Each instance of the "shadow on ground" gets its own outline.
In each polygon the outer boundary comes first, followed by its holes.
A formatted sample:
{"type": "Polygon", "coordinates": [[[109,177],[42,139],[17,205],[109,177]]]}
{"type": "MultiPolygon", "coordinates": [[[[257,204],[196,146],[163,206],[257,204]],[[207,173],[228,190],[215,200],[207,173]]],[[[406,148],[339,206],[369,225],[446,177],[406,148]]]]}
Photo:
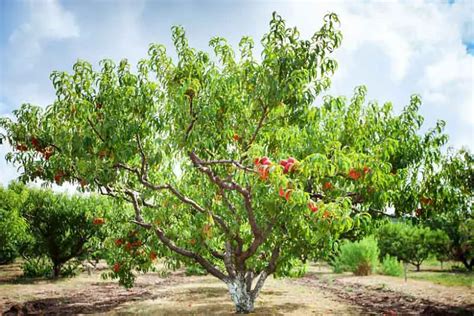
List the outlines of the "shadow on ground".
{"type": "Polygon", "coordinates": [[[115,285],[101,284],[89,286],[87,290],[83,290],[71,293],[71,295],[51,298],[47,298],[28,301],[11,305],[4,310],[2,315],[27,315],[31,314],[64,315],[94,313],[102,313],[110,311],[122,304],[128,302],[138,301],[152,299],[158,297],[142,287],[138,287],[131,290],[126,290],[115,285]]]}
{"type": "MultiPolygon", "coordinates": [[[[220,303],[212,302],[207,302],[203,304],[198,304],[194,305],[192,304],[180,306],[160,306],[158,305],[153,308],[140,309],[125,311],[119,311],[113,314],[116,315],[157,315],[161,316],[166,315],[235,315],[233,303],[222,301],[220,303]]],[[[290,303],[286,303],[282,304],[278,304],[267,307],[256,307],[253,315],[285,315],[290,312],[294,312],[305,308],[305,305],[290,303]]]]}

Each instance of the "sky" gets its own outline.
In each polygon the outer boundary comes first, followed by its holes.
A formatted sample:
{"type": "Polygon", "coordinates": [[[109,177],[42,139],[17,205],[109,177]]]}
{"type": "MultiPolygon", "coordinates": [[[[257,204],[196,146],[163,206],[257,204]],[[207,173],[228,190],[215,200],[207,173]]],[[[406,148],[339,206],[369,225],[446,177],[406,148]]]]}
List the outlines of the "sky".
{"type": "MultiPolygon", "coordinates": [[[[420,94],[424,103],[420,110],[425,117],[424,130],[433,127],[438,118],[447,121],[446,130],[450,137],[449,146],[474,150],[474,0],[425,1],[421,0],[399,1],[375,1],[361,0],[339,1],[239,1],[223,0],[209,1],[95,0],[0,0],[0,116],[11,116],[11,112],[25,102],[47,107],[55,98],[49,75],[53,70],[72,71],[72,66],[77,59],[86,59],[96,66],[101,59],[110,58],[116,61],[126,58],[133,64],[145,57],[149,43],[163,43],[173,55],[170,27],[179,24],[185,27],[191,46],[208,52],[208,42],[214,36],[226,37],[235,48],[241,36],[252,36],[257,43],[266,31],[273,11],[279,13],[287,22],[287,26],[296,26],[306,39],[322,26],[322,18],[328,11],[339,14],[344,39],[341,46],[335,54],[339,67],[333,78],[331,88],[323,94],[351,96],[356,85],[368,86],[368,99],[380,102],[391,101],[398,112],[409,102],[410,94],[420,94]]],[[[5,185],[18,175],[16,167],[6,163],[4,157],[9,148],[0,144],[0,184],[5,185]]]]}

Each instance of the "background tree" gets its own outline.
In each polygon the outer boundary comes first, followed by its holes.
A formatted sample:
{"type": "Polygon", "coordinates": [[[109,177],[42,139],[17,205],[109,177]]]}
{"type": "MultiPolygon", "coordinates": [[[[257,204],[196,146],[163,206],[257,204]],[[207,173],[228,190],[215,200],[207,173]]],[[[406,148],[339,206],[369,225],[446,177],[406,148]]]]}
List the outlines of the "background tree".
{"type": "Polygon", "coordinates": [[[322,28],[309,39],[301,39],[296,28],[287,28],[282,18],[274,13],[269,32],[261,40],[263,50],[259,61],[253,55],[253,41],[245,36],[239,43],[239,59],[224,38],[213,38],[210,42],[217,60],[190,47],[181,27],[173,27],[172,34],[177,56],[176,62],[167,56],[164,46],[151,44],[148,58],[138,62],[138,74],[132,73],[126,59],[117,66],[110,60],[101,61],[101,71],[94,71],[89,63],[80,60],[73,66],[74,74],[54,71],[51,77],[58,99],[45,110],[27,103],[15,112],[16,120],[3,119],[0,124],[6,131],[5,138],[16,148],[6,159],[23,167],[23,181],[38,178],[60,184],[66,181],[79,183],[84,190],[94,190],[130,202],[135,209],[134,222],[141,227],[153,231],[160,242],[154,251],[168,262],[197,263],[208,272],[226,283],[238,312],[248,312],[254,309],[254,302],[268,275],[285,276],[306,260],[321,255],[321,249],[329,249],[340,233],[348,231],[372,214],[384,214],[388,205],[397,204],[397,212],[404,212],[404,195],[412,195],[410,184],[418,171],[419,162],[439,159],[439,148],[445,141],[441,124],[425,135],[418,134],[423,118],[417,113],[421,101],[416,95],[400,115],[395,115],[389,103],[380,106],[374,102],[364,106],[366,91],[364,87],[357,88],[352,99],[326,97],[322,106],[314,106],[315,98],[328,87],[337,65],[330,55],[341,43],[337,15],[326,15],[322,28]]]}
{"type": "Polygon", "coordinates": [[[7,188],[0,187],[0,264],[5,264],[13,262],[20,254],[25,244],[29,238],[27,231],[27,223],[21,215],[21,206],[27,198],[28,192],[25,187],[15,183],[13,183],[7,188]]]}
{"type": "Polygon", "coordinates": [[[415,226],[407,223],[399,222],[397,223],[388,223],[382,226],[378,230],[378,236],[377,240],[379,245],[381,258],[389,255],[397,258],[401,261],[413,264],[419,272],[422,262],[428,258],[430,254],[435,254],[439,249],[448,239],[445,233],[439,230],[434,231],[427,227],[419,226],[415,226]]]}
{"type": "Polygon", "coordinates": [[[92,197],[67,196],[46,190],[39,190],[31,189],[25,202],[22,206],[22,215],[28,223],[28,230],[34,239],[26,254],[33,257],[47,256],[52,261],[53,277],[59,277],[63,265],[71,259],[85,259],[92,251],[90,242],[93,237],[99,237],[101,227],[105,222],[103,217],[106,211],[111,209],[106,200],[92,197]]]}
{"type": "Polygon", "coordinates": [[[474,199],[474,155],[465,149],[457,152],[450,151],[437,166],[428,168],[421,184],[420,193],[420,205],[415,214],[420,222],[424,223],[434,228],[443,230],[449,237],[450,241],[447,252],[453,260],[462,262],[468,271],[472,271],[474,264],[474,219],[473,215],[474,199]]]}

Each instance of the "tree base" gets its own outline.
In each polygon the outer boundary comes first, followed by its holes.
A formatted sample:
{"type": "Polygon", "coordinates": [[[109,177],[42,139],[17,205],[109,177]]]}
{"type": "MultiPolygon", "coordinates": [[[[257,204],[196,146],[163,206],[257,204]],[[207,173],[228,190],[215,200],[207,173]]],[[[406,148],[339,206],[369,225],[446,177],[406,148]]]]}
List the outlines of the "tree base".
{"type": "Polygon", "coordinates": [[[254,311],[254,306],[255,298],[247,289],[245,282],[235,279],[228,282],[227,283],[230,295],[235,305],[237,315],[238,314],[246,314],[250,313],[254,311]]]}

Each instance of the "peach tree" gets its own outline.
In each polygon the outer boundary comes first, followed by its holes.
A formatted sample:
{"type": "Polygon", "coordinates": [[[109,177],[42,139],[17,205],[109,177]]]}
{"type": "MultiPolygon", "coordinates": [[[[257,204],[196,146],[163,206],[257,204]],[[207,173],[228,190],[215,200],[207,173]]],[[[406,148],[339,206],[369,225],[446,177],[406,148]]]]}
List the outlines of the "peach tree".
{"type": "Polygon", "coordinates": [[[419,133],[423,118],[417,113],[421,101],[416,95],[398,116],[393,113],[391,104],[365,103],[366,88],[358,87],[352,99],[325,97],[321,105],[316,105],[318,96],[330,86],[330,77],[338,67],[331,54],[342,43],[336,14],[325,15],[323,26],[308,39],[301,38],[296,28],[288,28],[281,17],[274,13],[268,33],[261,39],[262,51],[260,56],[253,55],[254,41],[243,36],[236,53],[224,38],[214,37],[209,44],[216,57],[190,47],[182,27],[172,27],[172,36],[176,52],[175,58],[168,57],[164,45],[150,44],[148,57],[138,62],[135,72],[125,59],[117,65],[104,59],[98,72],[86,61],[77,61],[71,73],[54,71],[51,77],[57,96],[56,101],[44,109],[28,104],[15,111],[16,120],[2,119],[1,125],[6,131],[4,138],[15,148],[6,159],[21,166],[24,181],[38,178],[59,184],[66,182],[75,183],[84,191],[95,191],[129,202],[134,208],[133,223],[157,236],[156,253],[165,260],[198,265],[226,284],[238,313],[254,310],[254,301],[269,275],[283,276],[331,246],[340,234],[348,231],[373,215],[386,213],[387,206],[394,206],[398,214],[411,206],[411,186],[422,161],[436,160],[445,138],[441,133],[442,125],[424,135],[419,133]]]}
{"type": "Polygon", "coordinates": [[[473,215],[474,205],[474,155],[466,149],[456,151],[449,151],[434,168],[428,168],[419,184],[420,204],[414,215],[418,221],[435,229],[442,229],[449,237],[449,243],[441,248],[440,252],[444,253],[444,259],[451,259],[461,262],[467,270],[472,271],[474,264],[474,219],[473,215]]]}

